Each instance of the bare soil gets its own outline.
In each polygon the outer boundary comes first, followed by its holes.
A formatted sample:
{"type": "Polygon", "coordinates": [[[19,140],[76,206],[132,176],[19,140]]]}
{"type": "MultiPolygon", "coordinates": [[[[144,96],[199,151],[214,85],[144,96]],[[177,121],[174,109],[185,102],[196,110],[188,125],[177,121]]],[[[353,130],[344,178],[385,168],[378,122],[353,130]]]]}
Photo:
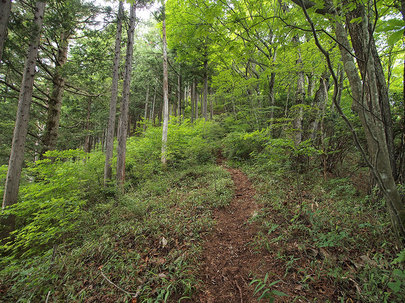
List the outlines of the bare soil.
{"type": "Polygon", "coordinates": [[[234,197],[229,206],[218,210],[214,213],[214,217],[217,223],[213,231],[206,237],[203,249],[203,264],[200,270],[200,278],[203,282],[202,290],[199,295],[199,302],[205,303],[236,302],[258,302],[253,297],[253,287],[249,285],[252,278],[252,271],[260,262],[261,257],[252,250],[251,242],[257,232],[257,226],[253,223],[248,222],[258,209],[254,199],[255,191],[246,175],[239,170],[225,167],[231,174],[235,187],[235,192],[234,197]]]}
{"type": "MultiPolygon", "coordinates": [[[[256,191],[246,175],[238,169],[230,168],[223,165],[221,159],[217,162],[230,172],[235,188],[234,197],[229,206],[215,211],[214,216],[217,223],[212,232],[206,236],[202,257],[203,262],[199,270],[201,283],[200,290],[191,302],[212,303],[240,303],[269,302],[257,299],[262,293],[254,295],[255,284],[251,285],[252,280],[258,278],[262,279],[267,274],[269,278],[268,283],[279,281],[276,285],[271,286],[271,290],[277,290],[285,293],[289,296],[275,296],[275,302],[291,302],[292,297],[303,296],[295,302],[311,302],[315,297],[324,302],[337,302],[336,290],[330,280],[323,277],[314,278],[305,289],[301,283],[303,279],[301,269],[308,268],[312,260],[321,259],[319,252],[315,257],[309,254],[316,250],[300,251],[297,247],[297,242],[293,240],[282,247],[277,243],[273,243],[268,249],[258,248],[254,243],[254,239],[262,228],[252,218],[259,212],[259,208],[255,200],[256,191]],[[280,259],[277,253],[281,248],[287,255],[294,256],[295,260],[294,265],[287,267],[285,260],[280,259]]],[[[274,211],[273,218],[274,222],[283,225],[285,220],[281,218],[274,211]]]]}

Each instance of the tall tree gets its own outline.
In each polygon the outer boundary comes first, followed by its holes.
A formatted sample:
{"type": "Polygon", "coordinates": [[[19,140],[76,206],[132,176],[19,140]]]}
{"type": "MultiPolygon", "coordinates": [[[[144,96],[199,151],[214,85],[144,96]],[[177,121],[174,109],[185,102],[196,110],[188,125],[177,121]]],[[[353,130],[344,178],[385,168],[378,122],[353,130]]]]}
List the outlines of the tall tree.
{"type": "Polygon", "coordinates": [[[43,27],[47,38],[41,47],[45,53],[49,54],[41,63],[41,65],[51,78],[52,84],[52,91],[48,101],[47,118],[44,135],[42,137],[42,147],[41,156],[47,151],[56,149],[59,130],[62,102],[63,94],[65,89],[66,77],[65,65],[67,61],[68,57],[69,42],[82,25],[90,23],[92,18],[98,13],[94,6],[90,4],[86,4],[81,0],[62,0],[64,1],[51,2],[48,6],[46,19],[45,21],[47,26],[43,27]],[[52,62],[45,67],[47,61],[52,62]]]}
{"type": "MultiPolygon", "coordinates": [[[[346,3],[345,10],[338,9],[329,1],[323,1],[323,7],[314,9],[317,14],[326,14],[334,24],[335,37],[339,45],[344,68],[350,84],[353,100],[353,109],[358,115],[365,134],[367,145],[367,152],[362,147],[353,128],[350,124],[357,146],[362,152],[368,164],[376,182],[384,195],[393,226],[400,238],[405,242],[405,206],[398,191],[394,177],[389,144],[388,144],[385,120],[384,101],[383,92],[379,91],[381,87],[381,80],[385,78],[382,69],[378,68],[379,60],[378,53],[374,51],[376,47],[373,37],[374,25],[378,16],[376,12],[367,10],[375,7],[369,3],[346,3]],[[349,33],[353,44],[360,43],[362,52],[356,54],[357,67],[352,52],[352,46],[349,40],[349,33]],[[360,28],[347,32],[345,27],[350,28],[352,23],[358,23],[360,28]],[[345,23],[341,21],[343,12],[347,15],[345,23]]],[[[338,87],[338,80],[332,67],[329,54],[320,44],[314,23],[307,10],[315,6],[314,1],[292,0],[302,8],[310,25],[318,46],[326,58],[335,83],[335,87],[338,87]]],[[[335,106],[340,107],[335,101],[335,106]]]]}
{"type": "Polygon", "coordinates": [[[208,54],[206,53],[204,54],[203,69],[204,76],[203,83],[203,90],[202,109],[202,115],[206,121],[207,119],[208,121],[208,113],[207,115],[208,109],[208,54]]]}
{"type": "Polygon", "coordinates": [[[113,70],[110,105],[109,115],[106,138],[106,155],[104,171],[104,181],[105,183],[112,178],[112,170],[111,161],[113,156],[114,136],[115,124],[116,116],[116,112],[118,93],[119,67],[121,47],[122,28],[123,8],[123,2],[120,1],[119,4],[117,20],[117,27],[116,34],[114,55],[113,66],[113,70]]]}
{"type": "Polygon", "coordinates": [[[28,127],[30,106],[32,98],[36,64],[45,8],[45,2],[38,1],[36,3],[30,41],[24,67],[22,83],[20,91],[16,121],[13,136],[11,153],[10,156],[8,169],[2,206],[4,208],[17,202],[22,167],[24,159],[24,151],[28,127]]]}
{"type": "Polygon", "coordinates": [[[162,140],[161,161],[163,165],[166,165],[167,159],[167,141],[168,131],[169,113],[168,86],[168,64],[167,45],[166,30],[166,26],[165,5],[164,0],[162,0],[163,8],[162,34],[163,44],[163,119],[162,140]]]}
{"type": "Polygon", "coordinates": [[[146,129],[147,125],[146,125],[148,118],[148,111],[149,95],[149,91],[150,89],[148,84],[147,88],[145,104],[144,117],[144,121],[143,130],[146,131],[146,129]]]}
{"type": "Polygon", "coordinates": [[[129,102],[132,68],[134,41],[136,13],[136,5],[131,3],[130,10],[130,16],[128,32],[125,66],[125,72],[123,88],[123,94],[120,109],[120,120],[118,133],[119,133],[118,141],[117,158],[117,180],[120,185],[123,186],[125,181],[125,171],[126,149],[126,145],[128,129],[128,124],[129,102]]]}
{"type": "Polygon", "coordinates": [[[294,132],[295,130],[294,142],[296,146],[300,145],[302,141],[303,123],[303,107],[305,96],[305,76],[302,67],[303,62],[302,61],[301,51],[298,45],[299,41],[299,37],[295,36],[293,39],[298,49],[298,57],[296,62],[298,70],[297,80],[296,95],[295,101],[296,109],[296,114],[295,118],[293,122],[294,132]]]}
{"type": "Polygon", "coordinates": [[[46,151],[55,149],[57,141],[59,127],[60,115],[61,110],[63,93],[65,85],[65,79],[62,74],[61,70],[67,61],[68,49],[69,37],[69,33],[65,31],[60,34],[60,42],[58,45],[57,56],[55,62],[55,71],[53,75],[52,80],[53,86],[51,95],[48,104],[48,113],[46,125],[45,129],[45,133],[42,139],[43,147],[41,152],[42,156],[46,151]]]}
{"type": "Polygon", "coordinates": [[[0,0],[0,60],[1,62],[3,52],[4,44],[6,39],[7,29],[8,20],[10,15],[11,7],[11,0],[0,0]]]}

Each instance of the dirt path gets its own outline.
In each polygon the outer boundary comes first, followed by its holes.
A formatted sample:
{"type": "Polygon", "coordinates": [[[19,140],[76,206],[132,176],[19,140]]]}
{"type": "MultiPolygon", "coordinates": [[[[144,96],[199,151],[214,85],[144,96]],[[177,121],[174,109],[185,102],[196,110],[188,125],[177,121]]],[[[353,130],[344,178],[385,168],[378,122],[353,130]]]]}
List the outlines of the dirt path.
{"type": "Polygon", "coordinates": [[[253,215],[258,208],[254,200],[255,192],[251,184],[246,175],[239,170],[225,167],[231,174],[235,187],[235,195],[232,201],[228,207],[215,211],[214,216],[217,223],[212,233],[207,236],[203,249],[203,256],[204,262],[201,268],[201,278],[204,284],[204,288],[200,294],[199,302],[206,303],[237,302],[241,302],[245,303],[258,301],[253,299],[253,288],[249,284],[251,280],[250,274],[253,270],[260,262],[260,256],[254,253],[250,244],[257,232],[257,226],[248,223],[249,218],[253,215]]]}

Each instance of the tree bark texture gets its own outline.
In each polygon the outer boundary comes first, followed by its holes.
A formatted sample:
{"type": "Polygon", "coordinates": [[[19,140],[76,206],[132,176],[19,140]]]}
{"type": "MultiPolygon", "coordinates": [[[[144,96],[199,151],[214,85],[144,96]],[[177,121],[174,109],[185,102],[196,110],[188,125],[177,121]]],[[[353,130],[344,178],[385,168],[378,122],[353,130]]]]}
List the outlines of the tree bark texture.
{"type": "Polygon", "coordinates": [[[131,4],[130,11],[130,18],[128,32],[128,37],[126,53],[125,74],[124,82],[123,87],[123,93],[121,105],[120,110],[120,118],[118,143],[117,154],[117,180],[120,185],[123,186],[125,181],[125,171],[126,149],[127,134],[128,124],[129,102],[130,91],[131,77],[132,67],[133,53],[134,43],[135,21],[136,15],[135,17],[136,7],[134,4],[131,4]]]}
{"type": "Polygon", "coordinates": [[[166,21],[164,15],[163,22],[162,30],[163,38],[163,121],[162,138],[161,161],[164,166],[167,162],[167,144],[168,128],[169,116],[168,83],[168,64],[167,51],[166,28],[166,21]]]}
{"type": "Polygon", "coordinates": [[[36,63],[45,7],[45,2],[36,2],[34,18],[32,32],[27,55],[24,67],[23,76],[19,98],[16,121],[13,136],[12,145],[7,175],[5,185],[5,189],[3,199],[2,208],[17,203],[20,180],[21,172],[24,159],[24,153],[27,131],[28,133],[29,111],[32,98],[36,63]]]}
{"type": "Polygon", "coordinates": [[[119,69],[120,56],[121,48],[122,30],[123,6],[123,2],[119,1],[119,6],[117,20],[117,29],[116,34],[114,55],[113,68],[112,83],[110,105],[109,111],[109,115],[106,138],[106,155],[104,171],[104,183],[112,179],[112,170],[111,161],[113,156],[114,136],[117,103],[118,93],[119,69]]]}
{"type": "MultiPolygon", "coordinates": [[[[331,19],[335,22],[335,29],[336,41],[338,42],[344,68],[350,84],[353,101],[352,108],[359,116],[366,138],[368,154],[364,151],[352,126],[339,107],[340,113],[352,131],[357,146],[363,155],[372,173],[374,178],[385,198],[393,227],[400,240],[405,244],[405,206],[402,200],[395,182],[391,161],[392,157],[387,137],[386,126],[384,107],[384,92],[380,91],[382,78],[378,74],[380,70],[378,66],[378,55],[372,35],[374,31],[369,31],[375,26],[370,24],[369,15],[366,11],[365,4],[356,1],[356,9],[345,16],[354,14],[361,18],[358,28],[351,28],[351,18],[346,18],[346,26],[350,29],[351,41],[355,44],[357,49],[364,50],[365,57],[356,57],[359,68],[357,68],[351,53],[351,47],[346,29],[340,21],[331,19]],[[362,78],[358,76],[360,71],[362,78]]],[[[312,1],[294,0],[292,1],[302,7],[307,19],[311,24],[312,31],[316,39],[318,48],[322,51],[327,59],[330,70],[334,74],[330,61],[329,55],[320,45],[317,38],[315,27],[306,10],[315,5],[312,1]]],[[[333,6],[333,1],[325,0],[323,9],[328,11],[315,10],[319,13],[331,13],[330,17],[339,13],[333,6]]],[[[334,75],[335,86],[337,84],[336,74],[334,75]]]]}
{"type": "Polygon", "coordinates": [[[366,16],[365,7],[359,4],[357,8],[346,15],[346,23],[351,37],[353,37],[352,42],[353,48],[358,59],[357,61],[363,81],[364,81],[369,77],[375,78],[377,87],[378,99],[380,104],[381,116],[386,137],[387,145],[389,153],[392,171],[395,179],[397,175],[394,146],[393,129],[389,99],[385,76],[375,43],[373,35],[373,25],[368,22],[366,27],[364,22],[351,22],[352,19],[366,16]],[[373,61],[374,67],[371,71],[367,67],[369,60],[373,61]],[[363,40],[357,37],[368,37],[369,44],[365,44],[363,40]],[[373,71],[375,75],[369,75],[366,73],[373,71]]]}
{"type": "Polygon", "coordinates": [[[67,61],[68,47],[70,37],[68,32],[62,32],[60,38],[60,42],[58,45],[58,53],[55,66],[55,71],[52,79],[53,85],[51,96],[48,103],[47,123],[46,124],[44,136],[42,140],[43,147],[42,148],[41,155],[43,155],[46,151],[50,150],[54,150],[56,148],[59,129],[62,101],[65,84],[65,80],[62,72],[64,66],[67,61]]]}
{"type": "Polygon", "coordinates": [[[10,14],[11,10],[11,0],[0,0],[0,63],[2,58],[4,46],[7,34],[7,27],[10,14]]]}
{"type": "MultiPolygon", "coordinates": [[[[340,45],[340,50],[345,71],[348,77],[353,97],[353,108],[358,114],[366,136],[370,166],[370,168],[376,181],[383,193],[387,203],[393,227],[402,239],[405,239],[405,208],[396,186],[391,166],[391,161],[387,141],[384,122],[382,116],[381,104],[379,98],[378,85],[378,81],[375,75],[375,64],[373,56],[369,56],[367,62],[364,67],[365,75],[363,82],[360,77],[356,66],[352,56],[349,51],[351,48],[345,28],[341,23],[336,22],[335,28],[336,38],[340,45]]],[[[364,37],[360,38],[366,46],[370,43],[368,31],[362,31],[364,37]]],[[[368,28],[367,17],[364,16],[363,24],[364,28],[368,28]]],[[[353,39],[359,39],[359,37],[353,37],[353,39]]]]}

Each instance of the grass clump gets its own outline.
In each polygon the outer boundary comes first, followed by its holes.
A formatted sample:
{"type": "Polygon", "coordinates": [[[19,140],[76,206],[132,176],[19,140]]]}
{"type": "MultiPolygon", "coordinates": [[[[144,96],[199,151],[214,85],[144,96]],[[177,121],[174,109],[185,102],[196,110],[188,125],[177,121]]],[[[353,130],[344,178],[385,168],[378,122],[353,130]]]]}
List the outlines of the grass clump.
{"type": "Polygon", "coordinates": [[[297,173],[280,165],[278,170],[272,165],[273,170],[258,169],[257,164],[263,161],[263,156],[240,164],[253,181],[257,190],[257,199],[261,206],[261,213],[254,219],[261,224],[261,228],[255,240],[255,248],[260,252],[279,259],[282,265],[280,273],[284,280],[293,281],[300,281],[296,288],[296,297],[324,301],[356,300],[360,302],[403,302],[405,298],[404,286],[405,280],[403,261],[398,261],[403,254],[397,245],[383,201],[378,202],[358,190],[350,179],[332,177],[324,178],[319,169],[297,173]],[[334,293],[328,293],[327,289],[335,289],[334,293]]]}

